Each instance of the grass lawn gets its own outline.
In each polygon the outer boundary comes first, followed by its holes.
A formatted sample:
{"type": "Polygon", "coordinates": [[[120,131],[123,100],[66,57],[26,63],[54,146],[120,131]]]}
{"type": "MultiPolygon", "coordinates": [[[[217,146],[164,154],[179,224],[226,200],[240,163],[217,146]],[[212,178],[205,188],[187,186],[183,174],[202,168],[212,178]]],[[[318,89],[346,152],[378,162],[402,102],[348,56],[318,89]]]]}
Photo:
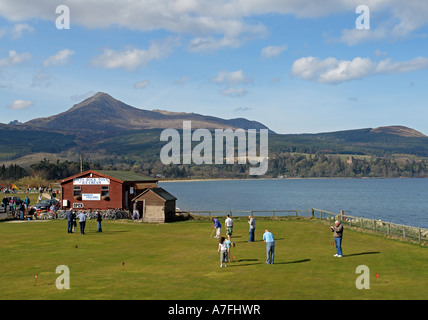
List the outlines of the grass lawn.
{"type": "Polygon", "coordinates": [[[248,224],[246,218],[235,219],[233,240],[237,246],[231,250],[236,260],[225,268],[219,268],[218,240],[210,238],[212,223],[206,220],[179,222],[159,225],[125,221],[103,221],[103,233],[96,233],[96,223],[93,219],[87,222],[87,235],[67,234],[65,220],[47,221],[0,222],[0,285],[1,299],[102,299],[221,300],[230,299],[234,300],[319,299],[428,299],[428,248],[346,229],[343,242],[344,258],[335,258],[332,234],[327,225],[319,221],[289,219],[285,220],[257,220],[256,242],[248,243],[248,224]],[[275,265],[266,265],[265,245],[261,239],[265,227],[272,231],[276,239],[275,265]],[[70,289],[57,290],[56,285],[56,267],[64,264],[70,269],[70,289]],[[370,271],[370,289],[356,289],[357,276],[356,268],[360,265],[366,265],[370,271]],[[35,285],[36,272],[38,277],[35,285]]]}

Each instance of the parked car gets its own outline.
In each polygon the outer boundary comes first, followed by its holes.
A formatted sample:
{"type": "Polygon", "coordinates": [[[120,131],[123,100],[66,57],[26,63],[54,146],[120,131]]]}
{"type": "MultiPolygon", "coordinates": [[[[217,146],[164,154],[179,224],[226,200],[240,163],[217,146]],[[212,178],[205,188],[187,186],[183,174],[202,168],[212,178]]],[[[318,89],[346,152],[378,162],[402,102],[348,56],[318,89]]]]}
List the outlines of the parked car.
{"type": "Polygon", "coordinates": [[[16,205],[19,205],[24,202],[23,200],[18,197],[14,196],[9,196],[11,197],[7,197],[7,198],[9,202],[9,204],[11,204],[11,200],[13,199],[13,203],[16,203],[16,205]]]}
{"type": "Polygon", "coordinates": [[[45,210],[49,211],[50,208],[52,204],[56,205],[59,201],[58,201],[54,199],[44,199],[46,200],[42,200],[38,203],[33,206],[37,211],[45,210]]]}

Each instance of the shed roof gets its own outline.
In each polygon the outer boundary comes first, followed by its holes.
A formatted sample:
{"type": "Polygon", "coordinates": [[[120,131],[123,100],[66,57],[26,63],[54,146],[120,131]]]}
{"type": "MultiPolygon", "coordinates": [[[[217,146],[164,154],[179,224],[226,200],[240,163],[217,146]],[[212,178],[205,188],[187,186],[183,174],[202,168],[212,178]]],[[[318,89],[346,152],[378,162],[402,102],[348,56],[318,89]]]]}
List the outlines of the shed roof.
{"type": "Polygon", "coordinates": [[[137,201],[142,198],[143,198],[143,195],[149,192],[153,192],[157,195],[161,197],[163,200],[168,201],[177,200],[177,198],[164,189],[159,187],[155,187],[157,188],[150,188],[146,190],[141,193],[136,197],[133,199],[131,200],[133,201],[137,201]]]}

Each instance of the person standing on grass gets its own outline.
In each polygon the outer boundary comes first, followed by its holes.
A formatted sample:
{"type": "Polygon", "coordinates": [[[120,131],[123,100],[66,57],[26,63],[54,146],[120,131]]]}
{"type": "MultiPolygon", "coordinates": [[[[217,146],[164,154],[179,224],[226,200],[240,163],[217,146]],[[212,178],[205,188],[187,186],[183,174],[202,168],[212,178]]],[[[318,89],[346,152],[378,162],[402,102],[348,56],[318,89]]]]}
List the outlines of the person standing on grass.
{"type": "Polygon", "coordinates": [[[102,216],[100,212],[98,210],[96,216],[96,217],[98,232],[102,232],[102,228],[101,224],[102,220],[102,216]]]}
{"type": "Polygon", "coordinates": [[[220,267],[223,267],[223,263],[225,268],[226,266],[227,268],[227,258],[228,260],[227,253],[227,245],[224,237],[221,237],[219,241],[218,252],[220,252],[220,267]]]}
{"type": "Polygon", "coordinates": [[[83,211],[77,215],[78,220],[79,218],[80,231],[82,235],[86,233],[83,232],[85,231],[86,219],[86,215],[83,211]]]}
{"type": "Polygon", "coordinates": [[[73,209],[72,212],[73,216],[72,214],[73,222],[73,227],[72,232],[76,232],[77,223],[76,214],[76,210],[73,209]]]}
{"type": "Polygon", "coordinates": [[[225,240],[227,253],[227,259],[230,264],[231,260],[231,256],[232,258],[231,252],[231,248],[234,248],[235,247],[235,243],[231,242],[231,240],[225,240]]]}
{"type": "Polygon", "coordinates": [[[20,218],[20,220],[24,220],[25,208],[24,203],[20,203],[22,204],[19,204],[20,218]]]}
{"type": "Polygon", "coordinates": [[[275,242],[273,234],[267,229],[266,229],[264,234],[263,235],[263,239],[266,244],[266,249],[267,257],[266,264],[274,264],[274,258],[275,242]]]}
{"type": "Polygon", "coordinates": [[[9,203],[9,201],[7,197],[5,196],[2,201],[2,202],[4,206],[4,212],[7,212],[7,207],[9,203]]]}
{"type": "Polygon", "coordinates": [[[227,214],[225,222],[226,230],[226,234],[228,238],[228,240],[231,240],[231,238],[233,231],[233,220],[231,219],[229,214],[227,214]]]}
{"type": "Polygon", "coordinates": [[[72,233],[73,223],[73,212],[70,210],[69,209],[66,213],[67,223],[67,231],[68,233],[72,233]]]}
{"type": "Polygon", "coordinates": [[[251,242],[254,242],[255,234],[255,218],[251,216],[247,217],[249,218],[249,240],[247,241],[251,242]]]}
{"type": "Polygon", "coordinates": [[[217,236],[213,237],[219,239],[220,238],[221,230],[222,225],[221,224],[217,218],[212,218],[213,226],[216,230],[216,235],[217,236]]]}
{"type": "Polygon", "coordinates": [[[334,256],[339,258],[343,257],[342,248],[342,247],[343,227],[340,222],[336,220],[335,222],[335,226],[330,226],[331,231],[333,232],[334,240],[336,247],[336,253],[334,256]]]}

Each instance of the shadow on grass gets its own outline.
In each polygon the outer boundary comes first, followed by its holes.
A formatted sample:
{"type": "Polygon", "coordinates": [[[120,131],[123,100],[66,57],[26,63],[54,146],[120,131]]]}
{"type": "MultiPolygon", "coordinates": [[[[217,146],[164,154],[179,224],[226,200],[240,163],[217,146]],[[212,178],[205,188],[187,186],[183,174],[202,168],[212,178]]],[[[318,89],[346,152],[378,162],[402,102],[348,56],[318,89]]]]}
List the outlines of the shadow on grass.
{"type": "MultiPolygon", "coordinates": [[[[233,241],[233,238],[239,238],[237,237],[232,237],[232,242],[238,243],[242,243],[251,242],[247,240],[237,241],[233,241]]],[[[275,241],[280,241],[286,239],[284,238],[277,238],[279,239],[275,239],[275,241]]],[[[255,241],[251,241],[254,242],[264,242],[264,240],[253,240],[255,241]]]]}
{"type": "Polygon", "coordinates": [[[312,260],[310,259],[304,259],[300,260],[292,261],[278,262],[273,263],[275,264],[292,264],[299,263],[308,262],[312,260]]]}
{"type": "Polygon", "coordinates": [[[375,254],[379,254],[381,252],[359,252],[361,253],[347,254],[342,257],[358,256],[361,255],[375,254]]]}
{"type": "Polygon", "coordinates": [[[257,259],[238,259],[240,260],[236,260],[236,262],[232,262],[228,264],[228,267],[242,267],[255,265],[260,264],[262,264],[262,262],[257,259]]]}
{"type": "MultiPolygon", "coordinates": [[[[238,267],[243,266],[248,266],[260,264],[266,263],[258,260],[260,259],[239,259],[234,263],[230,263],[230,266],[238,267]],[[246,262],[250,262],[251,263],[246,263],[246,262]]],[[[307,262],[311,261],[311,259],[303,259],[301,260],[281,262],[275,262],[274,264],[278,265],[279,264],[291,264],[307,262]]]]}
{"type": "MultiPolygon", "coordinates": [[[[104,230],[101,232],[96,231],[98,230],[85,230],[84,236],[89,235],[95,235],[110,234],[121,233],[125,233],[130,232],[127,230],[110,230],[106,231],[104,230]]],[[[72,234],[83,235],[79,232],[81,231],[75,231],[77,232],[72,232],[72,234]]]]}

